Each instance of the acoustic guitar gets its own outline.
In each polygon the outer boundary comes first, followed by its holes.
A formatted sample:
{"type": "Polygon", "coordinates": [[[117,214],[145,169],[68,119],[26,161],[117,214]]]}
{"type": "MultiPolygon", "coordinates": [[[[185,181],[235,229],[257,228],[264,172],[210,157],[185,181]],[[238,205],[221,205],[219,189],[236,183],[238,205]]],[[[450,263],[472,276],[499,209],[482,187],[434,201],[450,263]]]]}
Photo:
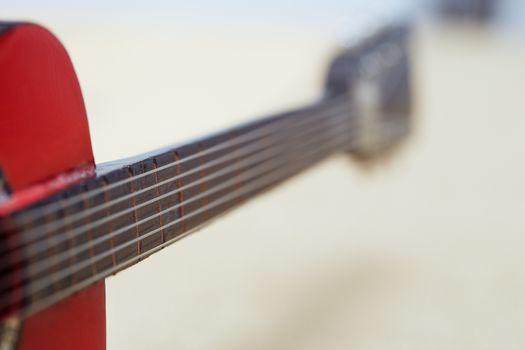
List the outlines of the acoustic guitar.
{"type": "Polygon", "coordinates": [[[389,25],[340,52],[328,66],[324,95],[303,108],[259,119],[191,141],[127,159],[103,164],[94,163],[84,102],[73,66],[64,47],[49,31],[34,23],[0,23],[0,314],[1,318],[0,349],[105,349],[105,278],[131,266],[201,228],[214,219],[279,184],[335,152],[346,152],[363,161],[379,157],[395,148],[410,131],[410,105],[409,26],[405,23],[389,25]]]}

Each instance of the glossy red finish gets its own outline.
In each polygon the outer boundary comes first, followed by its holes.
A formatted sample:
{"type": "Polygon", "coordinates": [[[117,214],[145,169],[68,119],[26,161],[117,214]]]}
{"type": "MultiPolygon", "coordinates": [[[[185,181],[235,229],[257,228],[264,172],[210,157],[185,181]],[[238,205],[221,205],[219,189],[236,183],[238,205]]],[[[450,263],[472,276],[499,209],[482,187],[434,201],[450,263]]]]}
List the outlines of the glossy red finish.
{"type": "Polygon", "coordinates": [[[105,288],[104,283],[99,283],[35,315],[30,317],[24,321],[18,350],[64,350],[68,349],[83,350],[96,350],[105,348],[105,288]]]}
{"type": "MultiPolygon", "coordinates": [[[[80,89],[72,64],[64,48],[52,34],[40,26],[29,24],[16,24],[0,33],[0,165],[13,192],[11,199],[0,205],[0,216],[28,205],[78,181],[94,174],[94,163],[85,108],[80,89]]],[[[41,349],[65,350],[74,349],[84,349],[97,350],[105,348],[105,286],[102,282],[24,320],[19,347],[24,350],[41,349]]]]}
{"type": "Polygon", "coordinates": [[[85,108],[80,89],[72,64],[63,46],[50,32],[39,26],[28,24],[20,24],[0,34],[0,165],[4,170],[11,188],[16,191],[55,177],[59,174],[82,165],[93,164],[93,156],[85,108]]]}

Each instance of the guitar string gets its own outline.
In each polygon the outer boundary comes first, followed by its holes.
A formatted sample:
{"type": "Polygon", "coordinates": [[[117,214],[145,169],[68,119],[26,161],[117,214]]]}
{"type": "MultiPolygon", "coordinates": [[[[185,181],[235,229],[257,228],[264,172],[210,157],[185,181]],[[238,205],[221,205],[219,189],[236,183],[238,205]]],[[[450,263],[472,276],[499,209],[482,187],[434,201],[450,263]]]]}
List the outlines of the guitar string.
{"type": "MultiPolygon", "coordinates": [[[[212,220],[225,214],[229,211],[234,209],[236,206],[232,206],[209,220],[200,224],[181,234],[149,250],[138,255],[127,261],[123,262],[100,273],[76,284],[66,289],[56,292],[45,298],[37,301],[23,308],[21,312],[23,316],[27,316],[43,309],[90,285],[131,265],[150,255],[179,240],[186,237],[202,228],[212,220]]],[[[296,169],[288,171],[293,174],[295,171],[300,170],[300,166],[296,169]]],[[[266,184],[258,186],[263,188],[266,184]]],[[[268,181],[266,182],[270,183],[273,181],[268,181]]]]}
{"type": "MultiPolygon", "coordinates": [[[[18,239],[24,243],[14,247],[11,247],[11,251],[15,251],[18,249],[38,244],[42,240],[39,238],[46,238],[45,235],[50,232],[49,226],[43,225],[28,231],[22,233],[32,238],[30,241],[18,239]]],[[[94,208],[92,211],[74,218],[69,217],[65,220],[58,219],[57,221],[61,223],[60,225],[55,225],[54,229],[69,225],[89,216],[92,212],[108,208],[116,203],[122,201],[118,198],[112,203],[110,202],[94,208]]],[[[132,210],[134,208],[130,208],[123,211],[116,213],[109,218],[105,217],[94,222],[90,228],[96,225],[101,225],[116,217],[132,210]]],[[[183,176],[176,176],[175,178],[171,178],[157,184],[147,187],[147,190],[151,190],[167,183],[172,183],[183,176]]],[[[4,266],[7,264],[12,264],[14,263],[7,254],[2,257],[0,257],[0,266],[4,266]]],[[[222,175],[225,170],[220,170],[217,174],[213,174],[206,176],[206,179],[201,179],[199,183],[205,182],[222,175]]],[[[140,203],[136,208],[151,204],[160,198],[157,197],[145,202],[140,203]]],[[[133,192],[126,195],[126,199],[137,196],[141,193],[145,192],[146,188],[144,190],[133,192]]],[[[192,173],[198,171],[208,168],[205,165],[196,167],[192,173]]],[[[193,184],[188,184],[183,188],[176,189],[175,191],[182,191],[197,183],[191,183],[193,184]]],[[[229,159],[234,159],[241,155],[238,154],[229,155],[229,159]]],[[[43,250],[36,248],[35,255],[41,252],[43,250]]],[[[73,230],[75,232],[83,228],[77,228],[73,230]]],[[[331,117],[324,113],[323,117],[331,117]]],[[[179,175],[188,175],[188,172],[184,173],[179,175]]],[[[250,158],[248,158],[242,161],[244,163],[250,158]]],[[[267,140],[259,143],[267,143],[267,140]]],[[[84,227],[84,231],[90,229],[84,227]]],[[[297,123],[298,125],[307,123],[297,123]]],[[[297,129],[297,125],[292,126],[297,129]]],[[[250,151],[255,147],[250,147],[250,151]]],[[[340,117],[345,115],[341,113],[340,117]]],[[[249,152],[240,152],[244,154],[249,152]]],[[[54,244],[60,243],[60,240],[54,244]]],[[[73,234],[73,238],[77,235],[73,234]]],[[[334,110],[339,112],[339,109],[334,110]]],[[[269,138],[276,138],[274,136],[269,138]]],[[[163,194],[162,198],[166,196],[163,194]]]]}
{"type": "MultiPolygon", "coordinates": [[[[60,202],[51,203],[43,207],[32,209],[38,213],[38,214],[31,217],[31,210],[22,214],[17,220],[16,224],[21,225],[28,223],[29,220],[34,220],[59,210],[63,210],[68,205],[84,200],[87,194],[88,198],[108,190],[128,183],[128,181],[132,181],[132,179],[127,179],[109,185],[105,188],[95,189],[66,199],[60,202]]],[[[245,142],[253,137],[248,133],[230,140],[216,145],[211,148],[204,150],[200,153],[185,158],[180,160],[134,176],[134,179],[138,179],[151,173],[163,170],[172,166],[203,156],[208,153],[212,153],[224,148],[229,147],[233,144],[245,142]]],[[[335,105],[348,96],[341,95],[334,98],[326,104],[328,107],[330,102],[335,105]]],[[[401,79],[400,77],[396,77],[395,82],[397,86],[401,79]]],[[[275,124],[275,126],[280,121],[274,121],[275,124]]],[[[271,123],[264,127],[272,126],[271,123]]],[[[392,93],[393,88],[389,89],[392,93]]],[[[391,96],[391,93],[386,94],[391,96]]]]}
{"type": "MultiPolygon", "coordinates": [[[[201,196],[198,197],[200,198],[192,198],[193,201],[197,199],[200,199],[201,196]]],[[[179,191],[183,190],[184,189],[179,189],[179,191]]],[[[146,237],[141,237],[141,239],[145,238],[146,237]]],[[[188,204],[186,201],[184,204],[188,204]]],[[[151,219],[150,217],[149,219],[151,219]]]]}
{"type": "MultiPolygon", "coordinates": [[[[228,147],[249,141],[260,136],[261,131],[265,131],[268,135],[278,129],[278,125],[284,122],[282,119],[278,119],[258,129],[222,142],[214,146],[196,154],[148,171],[141,174],[137,174],[133,179],[137,179],[171,167],[176,166],[205,155],[216,152],[228,147]]],[[[58,202],[50,203],[38,208],[34,208],[20,214],[20,218],[19,224],[25,224],[57,211],[63,210],[65,205],[82,202],[86,196],[89,198],[108,190],[129,183],[130,179],[125,179],[114,183],[107,186],[105,190],[101,188],[91,190],[82,194],[71,197],[60,203],[58,202]]],[[[317,105],[312,106],[311,109],[299,110],[289,112],[294,114],[303,112],[307,115],[320,113],[315,109],[325,107],[331,108],[338,107],[337,104],[344,102],[349,97],[345,95],[339,95],[328,101],[322,101],[317,105]]],[[[234,131],[234,129],[230,129],[225,132],[234,131]]]]}
{"type": "MultiPolygon", "coordinates": [[[[153,215],[127,226],[119,228],[110,235],[105,235],[84,243],[66,251],[54,255],[51,263],[50,259],[43,261],[39,260],[30,262],[29,265],[25,265],[24,268],[28,268],[31,273],[24,278],[29,278],[43,271],[48,268],[50,264],[56,265],[71,258],[71,255],[77,254],[89,249],[96,245],[101,243],[127,231],[132,228],[159,217],[183,205],[186,205],[199,199],[212,192],[216,192],[219,189],[213,189],[215,190],[202,193],[174,207],[167,208],[153,215]]],[[[30,250],[32,255],[21,258],[30,261],[39,254],[43,252],[57,247],[60,243],[73,240],[81,234],[101,225],[101,223],[94,222],[87,225],[77,228],[53,240],[54,246],[48,246],[40,245],[40,249],[34,249],[30,250]]],[[[256,156],[252,156],[217,172],[222,176],[237,170],[242,161],[244,167],[254,164],[262,160],[271,160],[274,155],[278,154],[284,146],[277,144],[268,149],[260,151],[256,156]],[[272,149],[277,149],[277,151],[271,152],[272,149]]],[[[105,219],[113,220],[124,212],[131,212],[147,205],[152,204],[163,198],[174,195],[196,185],[209,181],[212,177],[203,177],[184,186],[142,203],[138,205],[106,217],[105,219]]],[[[345,114],[341,114],[327,117],[323,124],[314,128],[310,128],[308,133],[300,133],[301,137],[295,133],[294,138],[303,138],[314,132],[318,134],[324,129],[338,127],[342,122],[346,122],[350,128],[351,121],[342,119],[349,117],[345,114]]],[[[16,261],[10,259],[11,264],[20,265],[19,259],[16,261]]],[[[237,178],[233,178],[229,181],[235,181],[237,178]]],[[[0,278],[0,286],[3,279],[4,278],[0,278]]],[[[17,254],[18,258],[23,254],[17,254]]]]}
{"type": "MultiPolygon", "coordinates": [[[[164,227],[173,225],[181,221],[183,221],[201,212],[209,209],[209,204],[208,207],[204,209],[204,207],[192,212],[189,214],[181,218],[176,222],[172,222],[164,226],[163,229],[164,227]]],[[[144,235],[137,239],[140,241],[157,232],[163,228],[160,228],[156,231],[147,233],[147,235],[144,235]]],[[[349,140],[349,134],[344,129],[345,133],[342,136],[342,132],[338,132],[339,135],[337,139],[339,140],[343,136],[345,136],[347,140],[348,138],[349,140]]],[[[114,248],[113,251],[117,251],[121,249],[123,245],[114,248]]],[[[226,200],[224,196],[223,198],[219,200],[220,202],[221,203],[226,200]]],[[[94,257],[90,261],[95,261],[93,259],[97,260],[101,259],[100,258],[94,257]]],[[[106,256],[110,253],[104,253],[103,252],[104,256],[106,256]]],[[[218,203],[217,203],[213,204],[210,204],[214,206],[218,205],[218,203]]],[[[130,242],[132,243],[123,244],[126,245],[132,244],[135,242],[130,242]]],[[[53,277],[53,281],[57,280],[56,279],[56,274],[54,279],[53,277]]],[[[69,268],[64,269],[67,270],[71,271],[71,269],[69,268]]],[[[41,287],[40,285],[43,283],[39,283],[41,284],[37,287],[41,287]]],[[[326,148],[326,146],[323,147],[326,148]]],[[[226,197],[230,198],[227,196],[226,196],[226,197]]],[[[73,271],[76,272],[76,271],[77,270],[73,271]]],[[[313,142],[308,142],[311,143],[313,142]]]]}
{"type": "MultiPolygon", "coordinates": [[[[198,172],[227,161],[238,158],[238,154],[231,153],[223,156],[221,160],[216,159],[173,177],[153,185],[114,199],[101,205],[68,216],[68,221],[58,218],[53,221],[47,222],[42,225],[21,232],[22,237],[17,237],[21,245],[27,245],[32,241],[36,241],[43,238],[45,232],[53,231],[65,226],[69,226],[78,221],[82,220],[96,212],[106,209],[110,206],[116,204],[162,185],[172,182],[184,177],[198,172]],[[29,242],[23,237],[31,237],[29,242]]],[[[301,119],[299,124],[308,124],[326,116],[326,114],[333,112],[341,112],[349,107],[344,105],[339,105],[333,108],[315,116],[311,116],[305,120],[301,119]]],[[[253,145],[251,148],[244,146],[241,150],[242,154],[252,152],[253,145]]],[[[262,141],[252,143],[251,145],[268,142],[264,140],[268,137],[261,137],[262,141]]],[[[131,178],[126,180],[127,185],[137,178],[131,178]]],[[[275,134],[275,131],[268,136],[271,137],[275,134]]],[[[11,250],[17,246],[10,246],[11,250]]]]}
{"type": "MultiPolygon", "coordinates": [[[[17,218],[17,225],[28,224],[30,220],[34,220],[57,211],[63,210],[68,205],[81,202],[87,198],[92,197],[101,193],[119,186],[128,184],[129,182],[168,168],[173,167],[186,162],[221,150],[225,148],[232,147],[238,144],[259,138],[263,135],[272,133],[279,128],[279,124],[283,124],[283,120],[275,120],[266,125],[248,133],[224,141],[212,147],[174,162],[156,168],[134,176],[133,179],[126,179],[110,184],[104,188],[99,188],[84,192],[69,198],[64,199],[63,201],[50,203],[41,207],[31,209],[20,214],[17,218]]],[[[337,103],[341,102],[334,98],[331,102],[337,103]]],[[[317,111],[304,111],[308,114],[314,113],[317,111]]],[[[225,133],[229,132],[228,129],[225,133]]]]}
{"type": "MultiPolygon", "coordinates": [[[[187,220],[191,217],[206,209],[207,208],[202,208],[190,213],[190,214],[175,221],[182,221],[187,220]]],[[[142,241],[152,234],[158,232],[158,231],[163,228],[160,228],[154,232],[151,232],[146,235],[136,239],[136,240],[141,241],[142,241]]],[[[124,247],[119,247],[115,248],[117,249],[113,249],[113,251],[118,251],[122,249],[124,247]]],[[[95,258],[95,260],[99,260],[105,256],[100,256],[95,258]]],[[[126,243],[129,245],[129,244],[133,244],[135,240],[131,242],[126,243]]],[[[173,222],[168,225],[176,224],[175,223],[177,222],[173,222]]],[[[75,271],[71,272],[69,273],[71,274],[75,272],[75,271]]],[[[149,255],[150,254],[152,253],[148,251],[149,255]]],[[[216,206],[219,203],[215,203],[216,206]]],[[[106,252],[106,256],[108,255],[106,252]]],[[[110,252],[113,253],[115,252],[110,252]]]]}
{"type": "MultiPolygon", "coordinates": [[[[150,232],[146,235],[141,236],[138,240],[139,242],[160,230],[178,223],[237,198],[242,195],[257,190],[278,180],[285,179],[308,164],[301,163],[297,168],[293,167],[287,169],[283,172],[273,173],[282,169],[277,167],[262,177],[254,181],[234,190],[227,195],[216,200],[174,221],[167,224],[160,228],[155,232],[150,232]]],[[[56,293],[37,302],[42,308],[42,304],[50,305],[46,300],[59,300],[115,272],[124,267],[132,264],[143,257],[152,253],[195,231],[195,228],[180,235],[120,264],[100,272],[100,273],[56,293]]],[[[300,155],[299,160],[311,158],[310,152],[314,154],[326,151],[333,151],[320,156],[325,157],[337,149],[349,146],[354,141],[349,138],[348,130],[344,129],[339,129],[336,136],[328,137],[328,141],[322,145],[300,155]]],[[[21,286],[9,292],[14,294],[10,301],[15,303],[24,299],[35,295],[34,287],[30,287],[31,293],[29,295],[25,292],[20,293],[20,289],[27,286],[21,286]]],[[[123,244],[112,249],[112,253],[122,249],[123,244]]],[[[90,259],[92,263],[102,258],[96,256],[90,259]]],[[[0,308],[6,307],[6,302],[0,304],[0,308]]],[[[198,226],[201,226],[210,221],[209,219],[198,226]]],[[[235,205],[225,210],[234,209],[235,205]]],[[[48,287],[55,282],[48,282],[48,287]]],[[[137,242],[132,242],[124,244],[132,244],[137,242]]],[[[287,164],[286,160],[282,163],[287,164]]],[[[2,301],[7,299],[1,298],[2,301]]]]}
{"type": "MultiPolygon", "coordinates": [[[[98,255],[97,256],[71,266],[66,267],[60,271],[52,273],[51,278],[52,281],[59,281],[62,279],[72,276],[79,271],[106,257],[112,256],[116,252],[143,240],[155,234],[160,232],[166,228],[175,225],[180,222],[188,219],[202,212],[206,212],[206,206],[203,206],[171,222],[143,234],[139,237],[134,238],[98,255]]],[[[257,171],[247,172],[248,176],[245,174],[245,180],[249,180],[263,174],[269,170],[275,169],[275,159],[272,159],[266,163],[270,166],[260,166],[261,169],[257,169],[257,171]]],[[[41,278],[32,280],[28,284],[32,286],[31,289],[38,288],[42,289],[50,286],[49,276],[42,276],[41,278]]],[[[179,204],[173,206],[171,210],[175,210],[189,203],[188,202],[179,204]]],[[[216,191],[208,191],[201,195],[198,199],[200,199],[216,191]]],[[[236,182],[233,182],[230,186],[226,186],[225,188],[236,186],[236,182]]],[[[115,235],[112,231],[108,238],[115,235]]],[[[190,199],[194,202],[193,197],[190,199]]]]}
{"type": "MultiPolygon", "coordinates": [[[[53,242],[54,246],[49,247],[42,244],[38,250],[30,250],[32,256],[27,256],[27,254],[17,254],[16,257],[24,256],[17,260],[13,256],[6,260],[17,266],[22,267],[23,260],[19,259],[26,259],[26,261],[30,261],[39,254],[47,250],[57,248],[57,245],[68,240],[70,241],[77,237],[82,233],[99,225],[98,224],[87,227],[85,226],[77,228],[77,231],[69,232],[60,236],[58,240],[54,238],[53,242]]],[[[71,254],[76,254],[92,247],[110,238],[105,236],[101,236],[94,240],[86,242],[80,245],[75,247],[74,251],[69,250],[53,255],[53,262],[55,265],[71,258],[71,254]]],[[[272,149],[282,149],[283,146],[276,145],[267,150],[256,156],[243,160],[244,165],[250,165],[259,161],[270,159],[272,155],[278,152],[271,152],[272,149]],[[271,156],[266,157],[266,153],[271,156]]],[[[129,226],[120,228],[113,232],[113,236],[123,233],[136,226],[145,223],[170,211],[176,208],[171,207],[159,212],[155,216],[145,218],[129,226]]],[[[27,278],[39,273],[46,269],[50,263],[45,261],[35,260],[28,265],[24,265],[24,268],[30,268],[34,265],[37,265],[28,271],[32,272],[27,278]]],[[[195,185],[195,184],[205,182],[200,179],[180,188],[176,189],[161,196],[165,197],[172,195],[195,185]]],[[[239,164],[233,164],[228,170],[221,173],[227,174],[239,166],[239,164]]],[[[201,193],[197,199],[193,197],[188,201],[184,201],[183,205],[190,203],[203,196],[201,193]]],[[[132,211],[144,206],[144,202],[141,205],[130,208],[132,211]]],[[[336,117],[334,116],[332,120],[334,123],[342,116],[336,117]]],[[[149,202],[154,203],[161,199],[158,197],[149,202]]],[[[305,137],[309,133],[302,133],[300,137],[305,137]]],[[[326,128],[328,124],[323,124],[322,129],[326,128]]],[[[0,277],[0,286],[3,279],[0,277]]],[[[294,137],[299,139],[299,136],[294,137]]],[[[320,130],[313,130],[318,132],[320,130]]]]}

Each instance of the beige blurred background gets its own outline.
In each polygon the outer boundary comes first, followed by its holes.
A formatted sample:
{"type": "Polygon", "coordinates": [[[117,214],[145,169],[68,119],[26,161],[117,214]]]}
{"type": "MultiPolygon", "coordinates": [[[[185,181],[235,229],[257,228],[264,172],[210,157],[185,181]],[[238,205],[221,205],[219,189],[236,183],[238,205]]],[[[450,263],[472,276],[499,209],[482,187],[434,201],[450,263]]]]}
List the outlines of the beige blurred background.
{"type": "MultiPolygon", "coordinates": [[[[415,131],[397,155],[371,169],[363,169],[343,154],[334,157],[126,271],[107,279],[107,349],[523,349],[525,345],[525,216],[522,209],[525,196],[525,108],[522,101],[525,88],[525,47],[518,34],[498,26],[488,28],[420,20],[413,37],[415,131]]],[[[150,13],[99,15],[99,9],[69,16],[59,0],[56,8],[14,6],[8,18],[30,18],[49,26],[67,46],[77,70],[87,105],[95,154],[98,162],[120,158],[196,137],[229,125],[301,105],[321,95],[323,74],[330,59],[344,41],[341,29],[355,18],[368,19],[372,10],[341,15],[332,1],[334,22],[327,11],[322,21],[284,21],[275,16],[270,21],[237,13],[236,21],[226,16],[201,18],[188,9],[179,21],[168,20],[171,11],[157,17],[150,13]]],[[[286,14],[294,8],[289,5],[282,10],[286,14]]]]}

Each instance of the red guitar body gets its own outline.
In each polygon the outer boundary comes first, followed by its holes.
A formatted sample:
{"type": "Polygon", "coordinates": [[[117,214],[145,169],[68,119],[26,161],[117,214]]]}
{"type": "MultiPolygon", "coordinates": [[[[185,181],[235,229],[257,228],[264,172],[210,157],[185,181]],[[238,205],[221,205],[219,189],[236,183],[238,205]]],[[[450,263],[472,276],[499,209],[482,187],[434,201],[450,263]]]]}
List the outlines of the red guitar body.
{"type": "MultiPolygon", "coordinates": [[[[3,180],[9,189],[9,206],[0,204],[0,211],[4,213],[28,205],[80,180],[94,175],[94,162],[85,108],[79,84],[71,62],[64,48],[51,33],[37,25],[20,23],[0,23],[0,164],[3,180]]],[[[78,349],[105,349],[105,287],[103,281],[49,308],[28,316],[20,314],[14,309],[8,319],[21,320],[17,339],[11,340],[2,339],[2,347],[27,350],[36,349],[51,349],[55,350],[78,349]]]]}

